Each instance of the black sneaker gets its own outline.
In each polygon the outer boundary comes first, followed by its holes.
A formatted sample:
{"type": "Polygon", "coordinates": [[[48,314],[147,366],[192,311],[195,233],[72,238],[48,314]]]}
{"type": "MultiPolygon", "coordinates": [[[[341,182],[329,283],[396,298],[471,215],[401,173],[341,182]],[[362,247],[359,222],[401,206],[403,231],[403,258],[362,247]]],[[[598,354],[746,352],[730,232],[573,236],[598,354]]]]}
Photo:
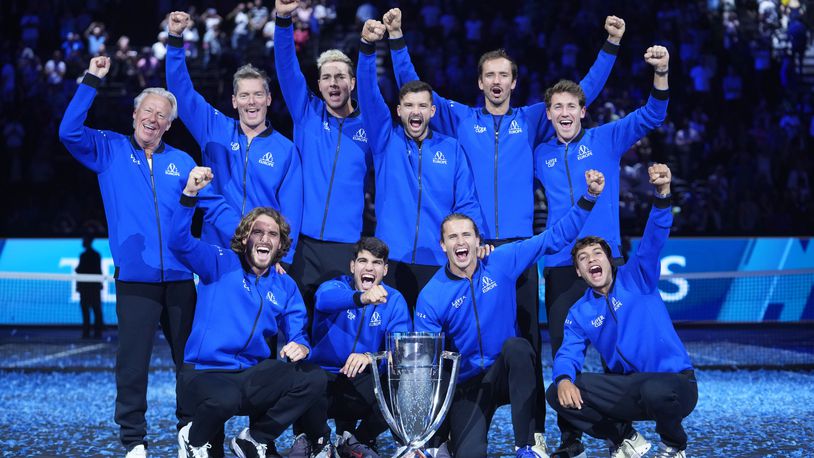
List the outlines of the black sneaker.
{"type": "Polygon", "coordinates": [[[366,444],[360,443],[352,433],[345,431],[339,439],[336,450],[340,458],[380,458],[375,449],[366,444]]]}
{"type": "Polygon", "coordinates": [[[179,430],[178,435],[179,452],[178,454],[179,458],[210,458],[209,449],[211,449],[211,445],[207,443],[199,447],[192,446],[189,442],[189,432],[192,423],[189,423],[179,430]]]}
{"type": "Polygon", "coordinates": [[[587,458],[583,444],[579,441],[575,441],[568,444],[561,444],[560,448],[550,453],[550,458],[587,458]]]}

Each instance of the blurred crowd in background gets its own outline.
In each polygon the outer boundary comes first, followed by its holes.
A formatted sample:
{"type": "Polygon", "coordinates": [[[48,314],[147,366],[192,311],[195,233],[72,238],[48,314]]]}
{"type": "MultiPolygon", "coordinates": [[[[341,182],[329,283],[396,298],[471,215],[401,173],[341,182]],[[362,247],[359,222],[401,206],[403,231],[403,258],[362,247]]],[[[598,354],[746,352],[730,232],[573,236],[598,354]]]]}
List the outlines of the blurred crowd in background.
{"type": "MultiPolygon", "coordinates": [[[[578,80],[587,72],[607,35],[602,26],[608,13],[624,18],[627,28],[617,62],[602,94],[589,108],[585,126],[600,125],[623,116],[645,103],[653,75],[641,56],[650,44],[664,44],[671,53],[670,83],[671,99],[666,123],[632,148],[622,159],[621,227],[625,234],[639,235],[649,207],[648,162],[667,162],[673,170],[678,216],[672,232],[678,235],[811,235],[814,215],[811,197],[814,161],[814,91],[813,4],[795,0],[611,1],[504,0],[496,3],[461,0],[420,0],[359,2],[302,0],[294,17],[296,45],[306,78],[316,87],[316,56],[327,48],[339,48],[356,60],[361,24],[397,5],[403,10],[405,37],[419,74],[442,96],[472,105],[483,102],[477,86],[477,60],[482,53],[502,46],[519,62],[519,75],[512,106],[541,102],[546,88],[562,78],[578,80]]],[[[15,0],[0,5],[0,141],[4,157],[0,187],[3,193],[0,237],[106,235],[104,213],[95,176],[72,158],[58,141],[56,128],[92,56],[109,55],[112,65],[86,125],[131,133],[133,97],[147,86],[165,86],[164,63],[167,35],[164,17],[171,10],[189,11],[196,23],[183,33],[190,71],[198,91],[224,113],[231,114],[232,73],[246,61],[265,69],[274,81],[274,7],[272,0],[227,1],[15,0]]],[[[290,138],[291,120],[273,80],[270,122],[290,138]]],[[[164,139],[200,160],[200,151],[178,119],[164,139]]],[[[393,107],[397,94],[386,46],[381,46],[380,86],[393,107]]],[[[544,228],[546,212],[542,192],[538,192],[535,229],[544,228]]],[[[371,203],[368,230],[375,219],[371,203]]]]}

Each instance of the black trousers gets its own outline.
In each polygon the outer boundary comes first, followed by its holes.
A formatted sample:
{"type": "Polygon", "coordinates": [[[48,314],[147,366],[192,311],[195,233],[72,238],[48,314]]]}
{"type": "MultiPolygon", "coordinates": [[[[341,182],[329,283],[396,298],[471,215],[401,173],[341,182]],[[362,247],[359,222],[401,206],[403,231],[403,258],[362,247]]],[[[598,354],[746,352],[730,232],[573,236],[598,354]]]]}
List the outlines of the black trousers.
{"type": "MultiPolygon", "coordinates": [[[[537,390],[537,398],[535,402],[535,418],[536,432],[544,432],[545,428],[546,403],[545,398],[545,388],[542,373],[542,361],[540,331],[539,324],[540,320],[539,313],[539,277],[537,264],[533,263],[518,279],[516,283],[517,315],[518,329],[521,337],[529,341],[535,351],[535,367],[537,390]]],[[[497,246],[523,239],[509,239],[493,240],[486,242],[497,246]]]]}
{"type": "MultiPolygon", "coordinates": [[[[195,310],[196,296],[195,284],[192,280],[175,282],[153,283],[127,282],[116,280],[117,297],[118,343],[115,372],[117,393],[114,419],[120,427],[120,439],[125,448],[129,449],[139,444],[145,444],[146,429],[147,389],[149,364],[155,335],[159,322],[169,345],[176,368],[176,374],[182,363],[185,344],[190,333],[195,310]]],[[[176,415],[179,420],[183,417],[180,407],[180,393],[176,377],[176,415]]]]}
{"type": "Polygon", "coordinates": [[[340,435],[345,431],[352,432],[359,442],[366,444],[374,443],[379,435],[389,428],[380,410],[374,394],[374,382],[372,370],[368,367],[365,371],[353,378],[349,378],[342,374],[336,374],[325,371],[327,386],[320,399],[301,418],[294,427],[297,432],[312,430],[319,428],[325,421],[325,415],[327,411],[327,418],[335,419],[337,429],[335,434],[340,435]]]}
{"type": "Polygon", "coordinates": [[[94,319],[93,329],[95,337],[101,337],[104,325],[101,304],[101,290],[97,287],[92,288],[81,288],[78,290],[80,298],[80,302],[82,317],[82,336],[87,338],[90,334],[90,312],[93,311],[94,319]]]}
{"type": "Polygon", "coordinates": [[[513,429],[516,447],[534,444],[533,435],[535,431],[535,408],[534,401],[537,395],[535,379],[540,377],[534,373],[534,363],[535,353],[528,341],[521,338],[510,338],[504,343],[500,355],[492,366],[482,375],[462,383],[456,387],[454,399],[448,415],[453,455],[460,458],[479,457],[487,457],[487,439],[489,427],[496,409],[501,405],[510,404],[513,429]]]}
{"type": "MultiPolygon", "coordinates": [[[[189,434],[190,445],[202,446],[220,433],[226,421],[236,415],[248,415],[250,419],[250,432],[253,438],[262,443],[272,443],[287,427],[319,401],[326,388],[327,379],[324,372],[320,367],[304,361],[293,363],[268,358],[257,365],[242,371],[200,371],[185,365],[180,377],[184,393],[183,399],[185,411],[191,412],[192,425],[189,434]]],[[[321,437],[329,432],[324,411],[322,411],[321,426],[305,431],[310,437],[321,437]]]]}
{"type": "Polygon", "coordinates": [[[418,295],[423,288],[437,271],[441,267],[430,265],[414,264],[391,260],[388,263],[388,272],[383,281],[389,285],[394,286],[403,296],[408,305],[411,318],[414,312],[418,295]]]}
{"type": "Polygon", "coordinates": [[[324,282],[348,273],[353,254],[353,243],[343,243],[322,241],[302,235],[300,235],[289,274],[296,282],[304,300],[309,317],[309,322],[313,315],[316,289],[324,282]]]}
{"type": "Polygon", "coordinates": [[[556,384],[551,384],[546,394],[549,404],[572,425],[596,438],[607,439],[618,445],[632,432],[632,421],[655,420],[657,432],[665,444],[683,450],[687,445],[687,436],[682,425],[683,418],[690,414],[696,405],[698,396],[697,383],[693,371],[686,371],[679,374],[671,373],[638,373],[625,375],[617,374],[582,373],[576,377],[575,384],[580,390],[583,403],[582,409],[565,408],[559,404],[556,384]]]}

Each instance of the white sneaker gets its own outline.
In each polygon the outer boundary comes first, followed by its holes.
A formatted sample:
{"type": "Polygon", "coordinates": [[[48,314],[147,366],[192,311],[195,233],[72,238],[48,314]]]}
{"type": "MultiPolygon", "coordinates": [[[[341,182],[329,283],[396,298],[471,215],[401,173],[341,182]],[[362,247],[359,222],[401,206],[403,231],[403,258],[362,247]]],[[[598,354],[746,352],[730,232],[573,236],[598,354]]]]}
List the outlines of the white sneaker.
{"type": "Polygon", "coordinates": [[[143,444],[139,444],[133,448],[126,454],[125,458],[147,458],[147,454],[145,446],[143,444]]]}
{"type": "Polygon", "coordinates": [[[209,454],[208,450],[211,449],[211,445],[207,443],[199,447],[192,446],[189,442],[189,433],[192,423],[190,422],[179,430],[178,435],[178,446],[179,444],[178,455],[179,458],[209,458],[209,454]]]}
{"type": "Polygon", "coordinates": [[[533,452],[537,454],[541,458],[549,458],[549,454],[548,454],[544,435],[541,433],[534,433],[534,440],[535,444],[531,448],[533,452]]]}
{"type": "Polygon", "coordinates": [[[642,435],[634,431],[633,435],[630,439],[625,439],[618,447],[612,446],[610,452],[610,458],[640,458],[649,451],[651,447],[651,443],[645,439],[642,435]]]}
{"type": "MultiPolygon", "coordinates": [[[[265,458],[269,449],[269,444],[259,443],[251,436],[249,428],[244,428],[238,435],[231,440],[231,449],[238,458],[246,458],[252,456],[255,452],[257,456],[265,458]]],[[[270,446],[274,447],[273,442],[270,446]]],[[[272,449],[276,452],[276,449],[272,449]]]]}
{"type": "Polygon", "coordinates": [[[668,446],[663,443],[659,443],[659,450],[655,458],[686,458],[686,454],[684,450],[680,450],[676,448],[668,446]]]}

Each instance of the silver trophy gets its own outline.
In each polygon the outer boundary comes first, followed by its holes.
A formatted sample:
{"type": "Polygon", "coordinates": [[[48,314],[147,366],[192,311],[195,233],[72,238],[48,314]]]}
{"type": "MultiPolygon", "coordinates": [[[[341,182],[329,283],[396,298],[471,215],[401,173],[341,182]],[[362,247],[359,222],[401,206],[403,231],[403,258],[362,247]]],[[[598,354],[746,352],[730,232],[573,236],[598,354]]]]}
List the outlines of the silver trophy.
{"type": "Polygon", "coordinates": [[[373,369],[376,397],[384,417],[390,427],[399,437],[404,446],[398,449],[395,458],[410,457],[429,440],[441,425],[452,402],[459,364],[459,353],[444,351],[444,334],[423,332],[388,333],[386,350],[373,355],[373,369]],[[443,400],[441,396],[442,365],[444,359],[450,360],[452,364],[450,380],[443,400]],[[387,370],[388,402],[382,388],[378,365],[382,359],[387,360],[387,370]]]}

